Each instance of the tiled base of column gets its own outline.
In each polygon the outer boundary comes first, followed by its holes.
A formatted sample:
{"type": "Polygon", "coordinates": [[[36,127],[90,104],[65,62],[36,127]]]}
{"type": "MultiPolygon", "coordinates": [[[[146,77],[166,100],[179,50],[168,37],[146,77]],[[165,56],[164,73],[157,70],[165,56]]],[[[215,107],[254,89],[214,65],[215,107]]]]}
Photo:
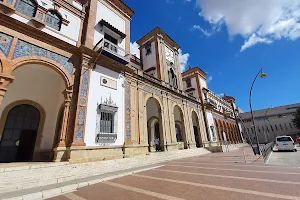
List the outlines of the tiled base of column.
{"type": "Polygon", "coordinates": [[[54,154],[53,161],[56,162],[68,161],[70,154],[70,152],[69,147],[58,147],[54,149],[54,154]]]}
{"type": "Polygon", "coordinates": [[[167,145],[167,150],[170,151],[175,151],[180,150],[178,148],[178,144],[176,143],[172,143],[167,145]]]}
{"type": "Polygon", "coordinates": [[[106,160],[119,159],[123,158],[123,146],[113,146],[101,147],[95,146],[91,147],[83,146],[72,146],[74,147],[70,147],[70,157],[69,162],[72,163],[77,163],[92,162],[106,160]]]}
{"type": "MultiPolygon", "coordinates": [[[[124,156],[125,158],[132,157],[140,155],[145,155],[149,153],[149,147],[144,145],[125,145],[124,150],[124,156]]],[[[154,150],[155,152],[155,149],[154,150]]]]}
{"type": "Polygon", "coordinates": [[[196,145],[196,143],[189,143],[189,149],[193,149],[197,148],[196,145]]]}

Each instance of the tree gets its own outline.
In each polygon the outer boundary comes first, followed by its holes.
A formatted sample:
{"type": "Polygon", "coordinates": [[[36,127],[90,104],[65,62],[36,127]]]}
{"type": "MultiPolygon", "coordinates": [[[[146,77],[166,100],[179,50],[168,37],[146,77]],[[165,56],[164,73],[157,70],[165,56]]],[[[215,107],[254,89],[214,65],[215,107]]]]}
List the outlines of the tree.
{"type": "Polygon", "coordinates": [[[294,119],[292,119],[293,124],[299,129],[300,129],[300,107],[298,107],[294,115],[294,119]]]}

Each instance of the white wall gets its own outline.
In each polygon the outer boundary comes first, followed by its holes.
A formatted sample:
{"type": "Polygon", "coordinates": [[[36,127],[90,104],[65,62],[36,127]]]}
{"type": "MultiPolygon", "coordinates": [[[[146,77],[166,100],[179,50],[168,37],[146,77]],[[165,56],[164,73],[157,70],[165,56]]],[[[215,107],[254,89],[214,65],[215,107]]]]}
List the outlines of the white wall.
{"type": "MultiPolygon", "coordinates": [[[[125,33],[125,20],[120,17],[104,5],[99,1],[98,2],[97,6],[96,21],[95,28],[94,41],[94,45],[95,45],[104,37],[104,33],[102,27],[97,23],[102,19],[103,19],[122,32],[125,33]]],[[[119,38],[119,45],[117,45],[124,49],[125,49],[125,39],[121,40],[119,38]]],[[[109,34],[114,37],[113,33],[107,33],[109,34]]],[[[118,39],[117,36],[116,39],[118,39]]]]}
{"type": "Polygon", "coordinates": [[[98,145],[95,141],[96,136],[98,132],[97,131],[97,107],[101,102],[101,97],[103,101],[111,95],[112,100],[115,102],[118,108],[117,117],[117,129],[116,131],[117,135],[117,139],[115,143],[110,145],[123,145],[124,141],[124,103],[125,105],[124,98],[124,89],[122,85],[124,84],[124,78],[120,76],[120,74],[98,65],[95,70],[92,71],[90,77],[89,93],[88,98],[88,103],[86,119],[85,136],[85,142],[87,146],[94,146],[98,145]],[[100,85],[100,77],[102,76],[117,81],[117,90],[100,85]]]}
{"type": "Polygon", "coordinates": [[[216,127],[214,123],[214,119],[212,114],[210,110],[206,110],[207,118],[208,125],[209,127],[208,126],[210,137],[213,141],[216,141],[218,136],[217,137],[217,132],[216,127]],[[213,137],[213,134],[211,130],[210,126],[214,126],[214,136],[216,137],[213,137]]]}
{"type": "Polygon", "coordinates": [[[152,67],[156,67],[155,74],[154,78],[155,76],[157,79],[157,70],[156,55],[155,42],[154,40],[151,44],[151,54],[146,55],[146,51],[147,52],[145,48],[141,48],[142,54],[143,65],[143,69],[144,71],[152,67]]]}
{"type": "MultiPolygon", "coordinates": [[[[80,27],[81,19],[78,17],[74,15],[62,7],[58,10],[59,12],[63,18],[69,21],[69,24],[67,25],[62,24],[61,26],[61,30],[57,31],[47,26],[43,28],[41,28],[42,31],[51,35],[66,42],[75,46],[76,46],[76,43],[79,39],[80,27]]],[[[53,1],[45,0],[42,1],[46,4],[45,5],[41,3],[41,1],[39,0],[38,3],[41,6],[47,9],[54,9],[53,1]]],[[[31,22],[27,19],[18,15],[19,14],[12,14],[11,17],[17,20],[27,24],[31,24],[31,22]]]]}
{"type": "Polygon", "coordinates": [[[35,102],[39,104],[44,108],[46,116],[45,121],[41,143],[40,150],[47,149],[52,149],[53,142],[55,131],[58,114],[58,112],[63,102],[64,98],[62,93],[65,87],[65,85],[62,79],[58,73],[51,69],[47,67],[39,65],[26,65],[28,66],[23,66],[15,70],[12,75],[16,77],[13,83],[9,85],[8,91],[6,93],[3,101],[0,107],[0,115],[2,115],[3,109],[9,104],[19,100],[30,100],[35,102]]]}

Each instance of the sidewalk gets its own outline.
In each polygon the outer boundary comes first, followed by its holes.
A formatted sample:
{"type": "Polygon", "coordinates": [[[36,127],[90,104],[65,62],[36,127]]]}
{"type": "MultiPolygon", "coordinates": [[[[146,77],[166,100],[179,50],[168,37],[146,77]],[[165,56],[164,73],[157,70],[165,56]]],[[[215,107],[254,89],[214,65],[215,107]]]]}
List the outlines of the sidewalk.
{"type": "Polygon", "coordinates": [[[4,199],[18,197],[13,199],[28,199],[32,200],[36,199],[40,199],[48,195],[48,198],[53,193],[59,193],[69,192],[81,187],[91,184],[90,182],[97,181],[99,182],[99,179],[106,179],[112,176],[113,177],[131,173],[145,169],[145,168],[154,167],[163,162],[207,154],[211,153],[202,147],[197,149],[192,149],[176,151],[151,153],[150,155],[140,156],[129,158],[96,162],[76,164],[62,163],[32,163],[28,165],[17,164],[7,165],[3,167],[0,167],[0,199],[4,199]]]}

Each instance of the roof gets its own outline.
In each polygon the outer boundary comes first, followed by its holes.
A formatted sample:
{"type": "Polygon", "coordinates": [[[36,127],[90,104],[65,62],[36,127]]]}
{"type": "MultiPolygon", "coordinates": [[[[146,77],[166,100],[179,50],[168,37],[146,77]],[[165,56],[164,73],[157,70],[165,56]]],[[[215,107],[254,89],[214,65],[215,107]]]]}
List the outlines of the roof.
{"type": "Polygon", "coordinates": [[[127,5],[121,0],[106,0],[109,2],[113,4],[123,11],[124,12],[131,17],[134,15],[134,11],[127,5]]]}
{"type": "Polygon", "coordinates": [[[194,68],[191,68],[188,70],[182,73],[182,76],[185,76],[191,73],[195,72],[199,73],[202,77],[206,79],[206,75],[207,75],[201,68],[197,67],[192,67],[194,68]]]}
{"type": "Polygon", "coordinates": [[[159,34],[163,36],[164,40],[170,45],[174,47],[178,50],[180,47],[173,39],[160,28],[158,27],[156,27],[136,42],[140,46],[142,46],[143,43],[148,40],[152,37],[154,36],[155,37],[159,34]]]}

